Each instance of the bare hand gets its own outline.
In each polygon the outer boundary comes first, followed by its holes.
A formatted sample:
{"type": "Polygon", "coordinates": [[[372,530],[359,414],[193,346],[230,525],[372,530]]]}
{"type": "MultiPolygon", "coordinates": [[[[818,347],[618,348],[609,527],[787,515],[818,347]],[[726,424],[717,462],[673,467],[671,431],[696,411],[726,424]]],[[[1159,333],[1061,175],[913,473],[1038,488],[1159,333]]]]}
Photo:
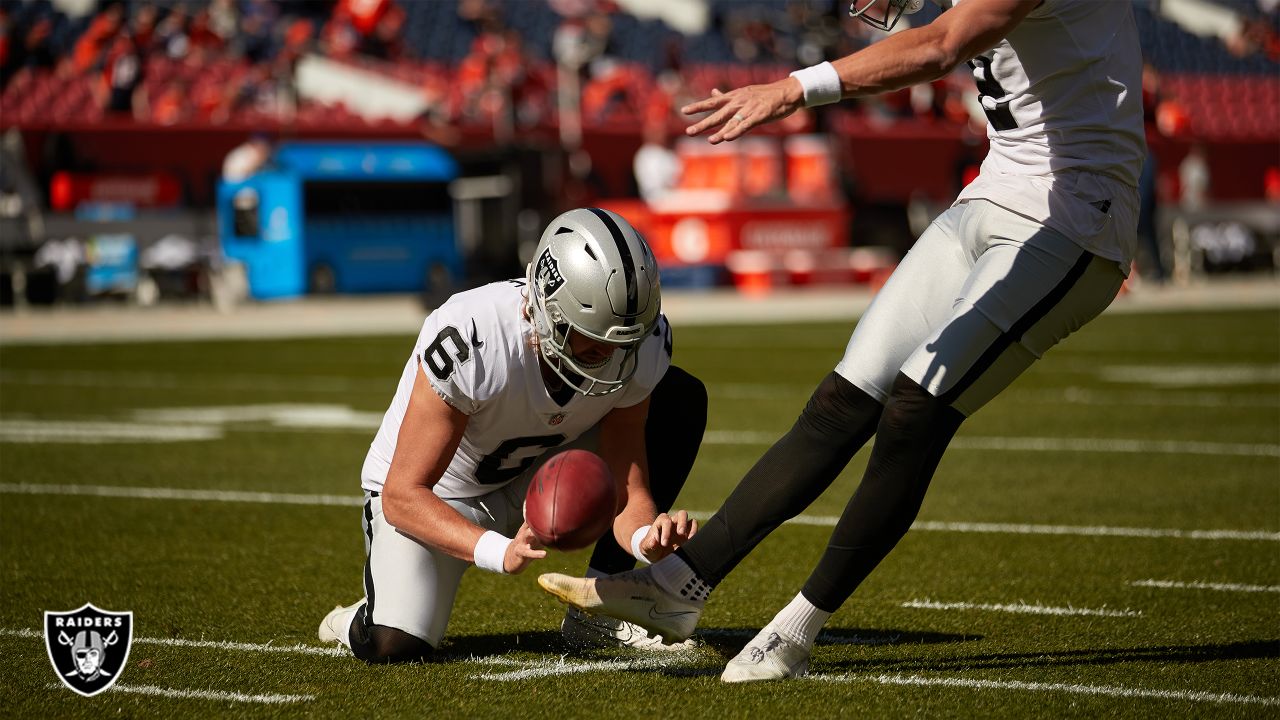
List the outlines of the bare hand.
{"type": "Polygon", "coordinates": [[[533,560],[545,558],[547,554],[542,545],[533,534],[526,522],[520,528],[512,542],[508,544],[504,560],[504,571],[510,574],[520,574],[533,560]]]}
{"type": "Polygon", "coordinates": [[[651,562],[655,562],[677,549],[697,532],[698,525],[696,520],[689,517],[686,511],[682,510],[670,514],[660,513],[651,525],[650,530],[639,546],[642,555],[651,562]]]}
{"type": "Polygon", "coordinates": [[[684,106],[681,110],[686,116],[706,112],[712,113],[685,129],[688,136],[696,136],[710,129],[716,128],[707,140],[712,144],[735,140],[756,126],[784,118],[803,106],[803,89],[798,80],[791,76],[781,80],[763,85],[750,85],[724,93],[713,89],[711,97],[684,106]]]}

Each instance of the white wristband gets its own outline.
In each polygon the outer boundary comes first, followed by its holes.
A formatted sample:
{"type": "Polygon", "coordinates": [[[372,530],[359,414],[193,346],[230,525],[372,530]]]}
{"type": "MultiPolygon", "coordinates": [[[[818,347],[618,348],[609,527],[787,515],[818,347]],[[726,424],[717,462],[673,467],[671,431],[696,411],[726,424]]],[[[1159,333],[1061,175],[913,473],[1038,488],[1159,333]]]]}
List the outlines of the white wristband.
{"type": "Polygon", "coordinates": [[[499,574],[507,574],[504,567],[506,551],[512,540],[494,531],[486,531],[477,542],[473,551],[474,562],[477,567],[499,574]]]}
{"type": "Polygon", "coordinates": [[[633,533],[630,544],[632,555],[642,562],[647,563],[651,562],[642,554],[640,547],[641,543],[651,529],[652,525],[646,525],[638,528],[633,533]]]}
{"type": "Polygon", "coordinates": [[[838,72],[830,62],[825,62],[792,72],[790,75],[798,80],[802,86],[804,95],[804,103],[806,107],[811,107],[839,102],[842,98],[842,85],[838,72]]]}

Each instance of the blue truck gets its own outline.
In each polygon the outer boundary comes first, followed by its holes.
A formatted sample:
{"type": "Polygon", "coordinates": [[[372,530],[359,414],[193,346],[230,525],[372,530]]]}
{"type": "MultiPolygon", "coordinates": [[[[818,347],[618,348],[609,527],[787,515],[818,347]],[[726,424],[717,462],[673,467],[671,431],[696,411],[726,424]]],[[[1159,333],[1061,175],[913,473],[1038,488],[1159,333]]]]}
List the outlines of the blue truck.
{"type": "Polygon", "coordinates": [[[245,264],[250,295],[257,299],[290,299],[309,292],[372,293],[441,291],[461,281],[464,267],[455,232],[453,203],[447,188],[459,175],[458,163],[443,149],[423,143],[361,142],[291,142],[278,145],[267,165],[242,181],[219,183],[217,191],[218,230],[224,256],[245,264]]]}

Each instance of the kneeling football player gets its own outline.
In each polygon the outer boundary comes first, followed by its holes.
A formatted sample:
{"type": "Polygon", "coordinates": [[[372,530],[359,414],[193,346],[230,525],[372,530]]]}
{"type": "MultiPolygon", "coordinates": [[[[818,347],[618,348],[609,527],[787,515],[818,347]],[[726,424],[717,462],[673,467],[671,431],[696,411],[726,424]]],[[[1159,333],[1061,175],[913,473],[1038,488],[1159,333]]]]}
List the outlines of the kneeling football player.
{"type": "MultiPolygon", "coordinates": [[[[455,295],[427,317],[363,467],[364,599],[329,613],[319,625],[320,640],[339,642],[370,663],[427,659],[443,638],[463,572],[472,565],[500,574],[515,574],[546,554],[523,520],[522,506],[527,486],[540,461],[569,445],[594,450],[604,458],[618,484],[619,508],[611,530],[594,547],[589,574],[613,574],[666,556],[695,533],[697,525],[684,511],[667,513],[691,470],[706,424],[707,394],[699,379],[671,365],[672,332],[661,311],[657,264],[641,236],[619,215],[592,207],[560,214],[544,231],[525,279],[498,282],[455,295]]],[[[574,645],[674,648],[632,624],[570,610],[562,624],[563,637],[574,645]]]]}

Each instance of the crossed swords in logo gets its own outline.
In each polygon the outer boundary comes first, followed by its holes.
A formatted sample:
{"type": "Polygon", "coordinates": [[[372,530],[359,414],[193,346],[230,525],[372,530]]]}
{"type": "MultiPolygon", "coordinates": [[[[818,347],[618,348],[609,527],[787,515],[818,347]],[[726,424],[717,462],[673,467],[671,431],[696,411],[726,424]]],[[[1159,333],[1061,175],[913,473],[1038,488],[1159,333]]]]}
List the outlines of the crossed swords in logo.
{"type": "MultiPolygon", "coordinates": [[[[119,639],[117,632],[113,630],[110,635],[102,640],[104,649],[117,643],[119,639]]],[[[58,642],[63,645],[70,647],[74,646],[74,640],[67,635],[65,631],[60,631],[58,638],[58,642]]],[[[110,678],[113,674],[105,670],[100,663],[96,669],[95,674],[100,674],[110,678]]],[[[78,667],[67,673],[63,673],[67,677],[76,677],[80,675],[78,667]]]]}

